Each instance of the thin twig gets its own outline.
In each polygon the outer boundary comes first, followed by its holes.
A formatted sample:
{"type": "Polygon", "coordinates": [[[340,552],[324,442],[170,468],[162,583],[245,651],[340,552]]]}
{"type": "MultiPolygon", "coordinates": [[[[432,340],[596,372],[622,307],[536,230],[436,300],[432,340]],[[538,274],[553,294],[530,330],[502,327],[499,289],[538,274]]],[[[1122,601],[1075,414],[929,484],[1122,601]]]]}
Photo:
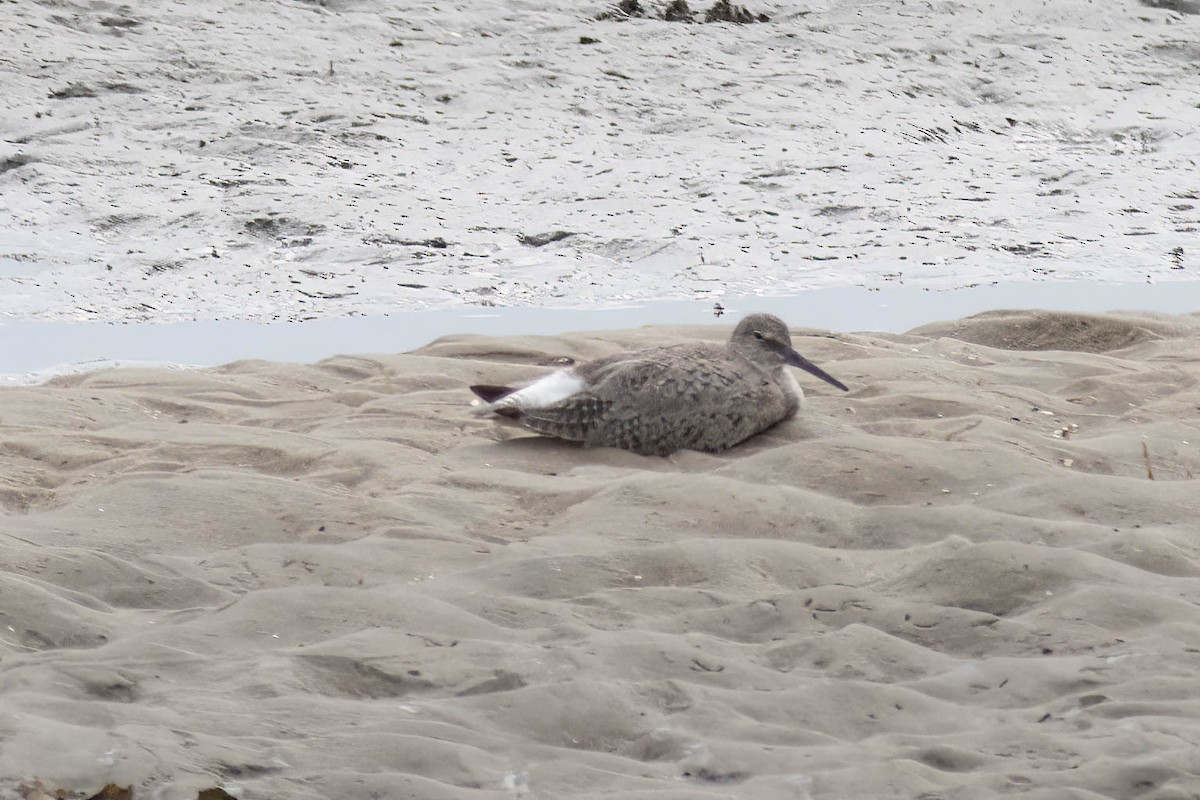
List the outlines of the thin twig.
{"type": "Polygon", "coordinates": [[[1154,474],[1151,466],[1149,453],[1147,444],[1144,440],[1142,444],[1143,457],[1146,469],[1147,475],[1150,480],[1154,480],[1154,474]]]}

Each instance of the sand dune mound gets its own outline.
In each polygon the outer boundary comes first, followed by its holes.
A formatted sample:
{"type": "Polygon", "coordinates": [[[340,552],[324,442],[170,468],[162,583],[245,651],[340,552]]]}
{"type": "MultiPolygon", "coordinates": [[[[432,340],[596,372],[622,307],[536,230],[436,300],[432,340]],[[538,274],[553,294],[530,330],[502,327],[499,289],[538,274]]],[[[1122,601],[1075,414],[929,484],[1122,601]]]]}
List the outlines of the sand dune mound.
{"type": "Polygon", "coordinates": [[[1200,329],[1200,317],[1193,319],[1144,314],[1110,314],[1106,315],[1026,310],[1001,310],[981,313],[954,322],[942,322],[925,325],[911,331],[917,335],[952,338],[996,348],[1012,350],[1062,350],[1097,353],[1126,348],[1152,339],[1193,335],[1200,329]]]}
{"type": "Polygon", "coordinates": [[[797,335],[796,347],[850,385],[849,395],[804,378],[809,400],[799,417],[721,456],[684,452],[666,460],[530,437],[470,416],[468,383],[522,380],[560,363],[659,340],[724,339],[726,328],[678,328],[512,339],[449,337],[411,354],[341,357],[307,367],[250,361],[199,371],[125,369],[62,377],[42,386],[0,390],[0,798],[19,798],[22,781],[90,793],[111,782],[148,796],[189,798],[214,785],[246,798],[641,798],[1192,797],[1200,786],[1197,654],[1200,650],[1200,345],[1195,317],[995,312],[898,335],[797,335]]]}

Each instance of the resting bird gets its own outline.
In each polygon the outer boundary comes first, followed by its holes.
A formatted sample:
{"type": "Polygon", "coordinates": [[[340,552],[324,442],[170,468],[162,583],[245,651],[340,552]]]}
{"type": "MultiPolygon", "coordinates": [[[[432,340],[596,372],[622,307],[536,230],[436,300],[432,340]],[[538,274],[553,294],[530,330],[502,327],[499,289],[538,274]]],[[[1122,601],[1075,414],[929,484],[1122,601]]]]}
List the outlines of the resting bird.
{"type": "Polygon", "coordinates": [[[788,329],[780,318],[767,314],[753,314],[742,319],[725,345],[695,344],[648,348],[614,355],[565,368],[545,376],[524,387],[474,385],[469,388],[484,401],[473,413],[516,423],[542,434],[591,446],[614,446],[644,455],[665,456],[682,449],[721,452],[796,414],[804,394],[787,367],[798,367],[847,392],[846,386],[794,351],[788,329]]]}

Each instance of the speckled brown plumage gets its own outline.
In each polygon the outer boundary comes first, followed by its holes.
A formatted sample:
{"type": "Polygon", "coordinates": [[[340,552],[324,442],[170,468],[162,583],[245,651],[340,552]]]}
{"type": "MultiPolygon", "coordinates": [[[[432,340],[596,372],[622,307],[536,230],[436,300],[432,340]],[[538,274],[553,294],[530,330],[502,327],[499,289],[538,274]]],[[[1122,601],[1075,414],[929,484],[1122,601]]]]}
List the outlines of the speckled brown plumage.
{"type": "Polygon", "coordinates": [[[517,420],[521,425],[540,433],[593,446],[614,446],[645,455],[667,455],[682,449],[721,452],[797,413],[803,394],[787,369],[787,365],[800,366],[845,391],[846,387],[794,352],[786,325],[776,317],[759,313],[743,319],[726,345],[696,344],[654,348],[618,354],[571,367],[559,373],[556,380],[576,390],[549,403],[538,403],[535,391],[489,386],[471,387],[489,403],[478,410],[517,420]]]}

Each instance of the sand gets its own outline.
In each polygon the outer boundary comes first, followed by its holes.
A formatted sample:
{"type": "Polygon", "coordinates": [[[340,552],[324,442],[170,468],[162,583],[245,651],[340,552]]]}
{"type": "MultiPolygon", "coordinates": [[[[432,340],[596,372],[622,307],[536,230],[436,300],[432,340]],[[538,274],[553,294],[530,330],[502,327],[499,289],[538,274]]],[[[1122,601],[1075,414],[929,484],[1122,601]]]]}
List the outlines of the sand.
{"type": "MultiPolygon", "coordinates": [[[[293,319],[471,305],[592,306],[630,299],[776,295],[822,287],[904,285],[940,288],[1025,280],[1173,281],[1200,277],[1195,241],[1200,225],[1200,106],[1196,105],[1200,6],[1193,0],[1014,0],[1002,3],[746,0],[771,22],[738,26],[595,18],[616,5],[608,0],[444,0],[432,4],[386,0],[149,0],[128,4],[93,0],[25,0],[0,6],[0,316],[52,320],[293,319]]],[[[666,0],[643,0],[659,12],[666,0]]]]}
{"type": "MultiPolygon", "coordinates": [[[[204,370],[130,368],[60,376],[43,385],[0,390],[0,800],[89,797],[109,784],[155,800],[191,800],[216,786],[240,800],[687,798],[972,800],[994,797],[1179,800],[1200,798],[1200,388],[1200,316],[993,313],[898,334],[803,332],[797,347],[853,388],[848,396],[813,380],[801,416],[726,454],[648,458],[523,436],[470,417],[468,383],[521,380],[557,363],[653,342],[727,337],[718,326],[517,338],[451,336],[407,355],[343,356],[309,366],[250,361],[204,370]]],[[[592,307],[655,298],[731,298],[854,285],[944,288],[1034,280],[1167,282],[1198,278],[1200,111],[1195,95],[1200,9],[1193,0],[746,3],[771,21],[742,26],[596,18],[613,4],[555,0],[137,2],[34,0],[0,6],[0,319],[129,321],[292,320],[470,306],[592,307]]]]}
{"type": "Polygon", "coordinates": [[[563,357],[586,358],[645,343],[727,337],[723,325],[514,339],[450,336],[410,354],[340,357],[309,366],[246,361],[208,370],[123,369],[60,377],[43,386],[0,390],[0,799],[28,796],[34,783],[90,794],[108,783],[134,787],[135,798],[188,798],[217,785],[239,798],[988,798],[1196,798],[1200,783],[1200,316],[1077,315],[1001,312],[896,335],[796,330],[796,348],[851,386],[848,396],[811,379],[802,415],[725,454],[649,458],[520,435],[469,416],[467,384],[527,378],[563,357]]]}

